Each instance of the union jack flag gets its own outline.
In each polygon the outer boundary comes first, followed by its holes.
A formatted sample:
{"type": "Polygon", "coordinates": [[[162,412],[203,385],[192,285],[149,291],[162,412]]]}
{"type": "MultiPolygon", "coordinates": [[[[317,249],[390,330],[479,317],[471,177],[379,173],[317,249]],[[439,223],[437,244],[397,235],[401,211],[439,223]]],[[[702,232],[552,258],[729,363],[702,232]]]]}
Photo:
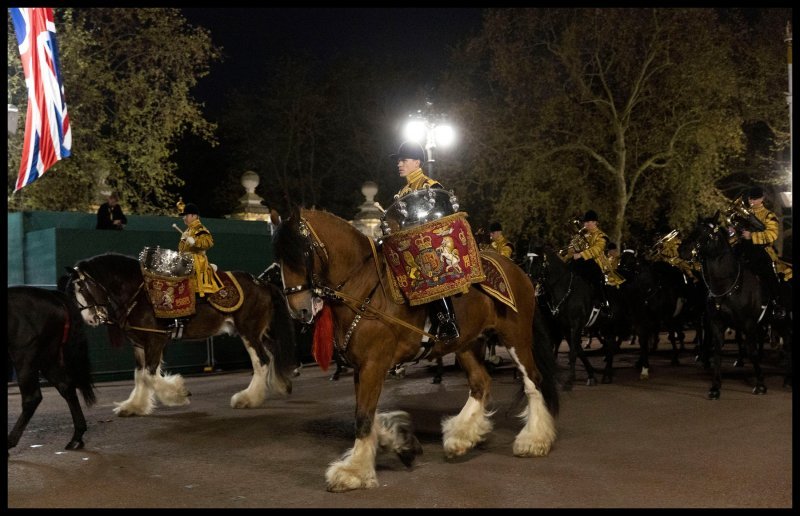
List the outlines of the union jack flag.
{"type": "Polygon", "coordinates": [[[55,32],[56,32],[52,8],[9,8],[12,18],[19,47],[28,93],[28,101],[25,132],[22,156],[15,192],[39,178],[57,161],[70,156],[72,140],[69,119],[65,100],[55,32]]]}

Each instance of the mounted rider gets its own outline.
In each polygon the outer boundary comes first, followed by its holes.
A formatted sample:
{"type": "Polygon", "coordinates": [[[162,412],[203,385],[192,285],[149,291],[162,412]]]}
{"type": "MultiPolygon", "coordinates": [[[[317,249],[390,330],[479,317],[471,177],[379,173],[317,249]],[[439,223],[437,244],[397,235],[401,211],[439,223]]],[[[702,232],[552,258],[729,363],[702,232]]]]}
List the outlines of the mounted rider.
{"type": "Polygon", "coordinates": [[[689,282],[696,283],[699,281],[696,272],[700,270],[699,262],[691,264],[679,256],[678,249],[682,241],[677,230],[671,230],[667,228],[662,228],[659,236],[648,254],[648,258],[652,261],[662,261],[680,270],[684,277],[685,282],[689,285],[689,282]]]}
{"type": "Polygon", "coordinates": [[[198,208],[195,204],[189,203],[181,206],[181,202],[178,206],[181,210],[180,214],[187,229],[182,232],[178,247],[179,253],[191,253],[194,264],[194,274],[191,279],[192,284],[196,293],[200,298],[204,298],[207,294],[214,294],[222,288],[223,284],[216,272],[216,266],[210,264],[205,252],[215,244],[210,232],[201,222],[198,208]]]}
{"type": "MultiPolygon", "coordinates": [[[[397,153],[390,156],[396,160],[400,177],[405,178],[406,183],[394,197],[399,198],[416,191],[426,189],[444,189],[440,182],[425,176],[421,166],[426,162],[425,151],[421,145],[412,141],[408,141],[401,144],[397,153]]],[[[437,338],[445,341],[455,339],[460,335],[452,302],[449,296],[428,303],[429,313],[432,323],[437,324],[437,338]]]]}
{"type": "Polygon", "coordinates": [[[503,234],[502,225],[498,222],[492,222],[489,227],[490,247],[501,255],[511,258],[514,250],[513,246],[503,234]]]}
{"type": "Polygon", "coordinates": [[[740,230],[741,237],[737,244],[742,256],[751,269],[760,277],[773,306],[773,315],[779,319],[785,317],[785,309],[781,304],[779,295],[780,287],[777,266],[783,266],[782,275],[786,281],[791,275],[791,268],[787,268],[780,260],[772,244],[778,239],[779,222],[775,214],[764,206],[764,192],[761,187],[755,186],[750,189],[747,196],[750,211],[764,226],[763,231],[752,231],[744,228],[740,230]]]}
{"type": "Polygon", "coordinates": [[[604,305],[609,305],[605,292],[605,286],[619,287],[625,280],[613,267],[606,254],[606,248],[609,242],[609,238],[599,227],[597,213],[593,210],[588,210],[582,218],[583,226],[576,235],[574,235],[567,249],[566,261],[572,260],[590,283],[597,294],[596,299],[601,299],[604,305]]]}

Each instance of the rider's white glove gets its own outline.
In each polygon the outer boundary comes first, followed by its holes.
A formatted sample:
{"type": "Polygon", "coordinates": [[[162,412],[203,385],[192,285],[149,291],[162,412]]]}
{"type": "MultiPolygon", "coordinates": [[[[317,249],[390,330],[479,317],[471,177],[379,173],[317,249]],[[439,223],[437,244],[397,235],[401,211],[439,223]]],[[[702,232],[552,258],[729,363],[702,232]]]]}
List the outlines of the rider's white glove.
{"type": "Polygon", "coordinates": [[[191,236],[187,236],[185,239],[186,242],[190,245],[194,245],[195,243],[195,239],[191,236]]]}

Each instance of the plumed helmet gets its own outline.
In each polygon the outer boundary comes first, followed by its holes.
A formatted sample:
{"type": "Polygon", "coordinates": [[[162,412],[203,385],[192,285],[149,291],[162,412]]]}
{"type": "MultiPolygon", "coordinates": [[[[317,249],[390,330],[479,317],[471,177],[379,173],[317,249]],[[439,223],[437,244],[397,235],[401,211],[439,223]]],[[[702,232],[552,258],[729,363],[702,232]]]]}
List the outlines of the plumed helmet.
{"type": "Polygon", "coordinates": [[[502,227],[500,223],[498,222],[492,222],[489,227],[489,231],[492,232],[498,231],[502,231],[502,227]]]}
{"type": "Polygon", "coordinates": [[[401,144],[397,153],[390,156],[393,160],[412,159],[419,160],[422,165],[426,162],[425,153],[424,149],[419,143],[412,141],[408,141],[401,144]]]}
{"type": "Polygon", "coordinates": [[[598,222],[598,217],[597,213],[593,210],[590,210],[585,213],[583,218],[583,222],[592,221],[598,222]]]}
{"type": "Polygon", "coordinates": [[[763,197],[764,197],[764,192],[762,188],[757,186],[751,188],[748,192],[748,199],[759,199],[763,197]]]}
{"type": "Polygon", "coordinates": [[[197,206],[195,204],[191,203],[187,203],[184,208],[182,212],[181,211],[180,216],[183,216],[191,214],[199,215],[199,210],[197,206]]]}

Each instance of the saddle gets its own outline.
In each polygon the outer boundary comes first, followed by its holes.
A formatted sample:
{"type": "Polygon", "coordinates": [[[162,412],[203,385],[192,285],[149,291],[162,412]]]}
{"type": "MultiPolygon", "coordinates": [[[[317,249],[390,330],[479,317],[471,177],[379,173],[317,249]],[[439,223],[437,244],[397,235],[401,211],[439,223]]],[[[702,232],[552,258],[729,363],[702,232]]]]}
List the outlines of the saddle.
{"type": "MultiPolygon", "coordinates": [[[[189,277],[175,278],[154,274],[148,271],[143,271],[145,290],[158,318],[178,318],[192,316],[196,310],[196,296],[189,277]]],[[[234,312],[240,308],[244,299],[243,291],[235,278],[231,273],[227,271],[219,275],[223,285],[221,289],[205,298],[210,305],[221,312],[234,312]]]]}

